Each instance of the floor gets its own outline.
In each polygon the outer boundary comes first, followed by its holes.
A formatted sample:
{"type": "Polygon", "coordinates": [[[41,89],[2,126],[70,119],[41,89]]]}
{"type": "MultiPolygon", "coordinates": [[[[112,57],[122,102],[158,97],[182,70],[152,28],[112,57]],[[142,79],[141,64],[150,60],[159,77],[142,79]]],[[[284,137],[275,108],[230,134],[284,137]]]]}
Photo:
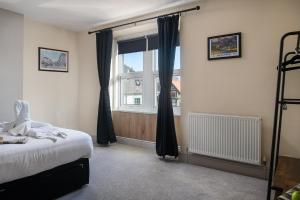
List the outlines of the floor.
{"type": "Polygon", "coordinates": [[[60,198],[60,200],[157,200],[264,200],[266,196],[266,188],[267,182],[263,180],[225,172],[193,165],[183,163],[176,161],[168,161],[160,160],[152,150],[121,144],[115,144],[109,147],[95,147],[93,157],[90,164],[91,168],[90,184],[77,191],[60,198]]]}

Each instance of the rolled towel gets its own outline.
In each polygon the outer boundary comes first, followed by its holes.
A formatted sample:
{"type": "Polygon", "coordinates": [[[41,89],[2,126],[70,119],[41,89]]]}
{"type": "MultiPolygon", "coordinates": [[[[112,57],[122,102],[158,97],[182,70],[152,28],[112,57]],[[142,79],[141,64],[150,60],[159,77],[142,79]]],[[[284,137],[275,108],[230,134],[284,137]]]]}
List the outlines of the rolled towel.
{"type": "Polygon", "coordinates": [[[37,139],[46,139],[50,140],[55,143],[57,140],[57,138],[56,138],[51,134],[43,132],[40,132],[34,129],[30,129],[26,134],[29,138],[30,137],[37,139]]]}
{"type": "Polygon", "coordinates": [[[27,137],[22,137],[6,136],[1,136],[0,139],[0,144],[23,144],[27,143],[28,139],[27,137]]]}
{"type": "Polygon", "coordinates": [[[42,138],[53,140],[51,141],[55,142],[57,141],[57,137],[63,138],[63,139],[67,138],[67,134],[59,129],[59,128],[51,126],[42,126],[44,127],[36,128],[31,128],[26,134],[27,136],[36,138],[40,139],[44,139],[42,138]]]}

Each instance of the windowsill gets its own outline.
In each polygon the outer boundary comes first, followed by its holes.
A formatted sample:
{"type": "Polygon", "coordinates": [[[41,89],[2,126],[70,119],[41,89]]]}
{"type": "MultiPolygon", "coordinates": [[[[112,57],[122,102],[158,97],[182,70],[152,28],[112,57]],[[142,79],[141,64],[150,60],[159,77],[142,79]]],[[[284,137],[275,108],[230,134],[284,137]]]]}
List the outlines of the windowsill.
{"type": "MultiPolygon", "coordinates": [[[[157,112],[158,111],[153,110],[153,111],[148,110],[136,109],[135,110],[131,109],[126,109],[118,108],[120,109],[115,109],[111,111],[115,112],[113,111],[118,112],[122,112],[133,113],[146,114],[150,114],[154,115],[155,114],[156,116],[157,112]]],[[[176,111],[178,112],[174,112],[174,116],[181,116],[181,115],[180,111],[176,111]]]]}

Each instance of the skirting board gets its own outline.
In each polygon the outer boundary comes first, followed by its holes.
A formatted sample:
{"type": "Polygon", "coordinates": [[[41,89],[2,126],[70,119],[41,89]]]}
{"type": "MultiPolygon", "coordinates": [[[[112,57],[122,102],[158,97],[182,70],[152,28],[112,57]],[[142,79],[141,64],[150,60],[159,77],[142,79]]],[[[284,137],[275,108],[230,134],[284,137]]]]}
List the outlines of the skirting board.
{"type": "Polygon", "coordinates": [[[229,172],[243,175],[267,180],[267,170],[266,166],[258,166],[250,164],[242,163],[223,159],[211,157],[203,155],[202,155],[190,153],[187,154],[185,153],[180,155],[184,161],[191,164],[198,165],[206,167],[229,172]]]}
{"type": "MultiPolygon", "coordinates": [[[[248,176],[263,179],[267,179],[267,168],[264,166],[258,166],[231,161],[207,156],[190,153],[185,153],[181,152],[181,148],[179,145],[179,160],[183,162],[195,165],[197,165],[215,169],[229,172],[248,176]]],[[[155,153],[155,142],[141,140],[130,138],[128,138],[117,136],[117,142],[121,144],[125,144],[149,149],[154,151],[155,153]]],[[[92,137],[94,142],[96,141],[96,136],[92,137]]]]}
{"type": "MultiPolygon", "coordinates": [[[[135,139],[131,138],[121,137],[122,136],[117,136],[117,141],[118,143],[131,145],[145,148],[150,149],[154,151],[155,151],[155,142],[148,141],[135,139]]],[[[181,149],[179,145],[178,148],[179,153],[181,149]]]]}
{"type": "MultiPolygon", "coordinates": [[[[136,146],[149,149],[155,151],[155,142],[148,141],[135,139],[133,138],[128,138],[119,136],[115,136],[117,137],[117,143],[130,145],[135,146],[136,146]]],[[[97,139],[95,135],[90,136],[92,137],[93,143],[96,146],[98,146],[97,141],[97,139]]]]}
{"type": "Polygon", "coordinates": [[[154,151],[155,151],[155,143],[150,141],[141,140],[130,138],[123,137],[119,136],[117,136],[117,142],[123,144],[131,145],[145,148],[150,149],[154,151]]]}

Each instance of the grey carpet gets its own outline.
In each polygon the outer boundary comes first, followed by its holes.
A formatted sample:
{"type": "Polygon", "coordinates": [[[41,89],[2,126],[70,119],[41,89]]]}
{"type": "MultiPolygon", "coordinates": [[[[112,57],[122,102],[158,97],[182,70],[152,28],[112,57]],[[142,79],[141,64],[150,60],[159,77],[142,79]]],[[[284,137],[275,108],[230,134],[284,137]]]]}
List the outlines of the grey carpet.
{"type": "Polygon", "coordinates": [[[93,157],[90,163],[90,168],[91,172],[90,179],[90,184],[77,191],[60,198],[60,200],[142,200],[263,200],[266,196],[266,181],[244,176],[192,165],[174,161],[162,161],[151,151],[146,149],[120,144],[116,144],[109,147],[95,147],[93,157]]]}

